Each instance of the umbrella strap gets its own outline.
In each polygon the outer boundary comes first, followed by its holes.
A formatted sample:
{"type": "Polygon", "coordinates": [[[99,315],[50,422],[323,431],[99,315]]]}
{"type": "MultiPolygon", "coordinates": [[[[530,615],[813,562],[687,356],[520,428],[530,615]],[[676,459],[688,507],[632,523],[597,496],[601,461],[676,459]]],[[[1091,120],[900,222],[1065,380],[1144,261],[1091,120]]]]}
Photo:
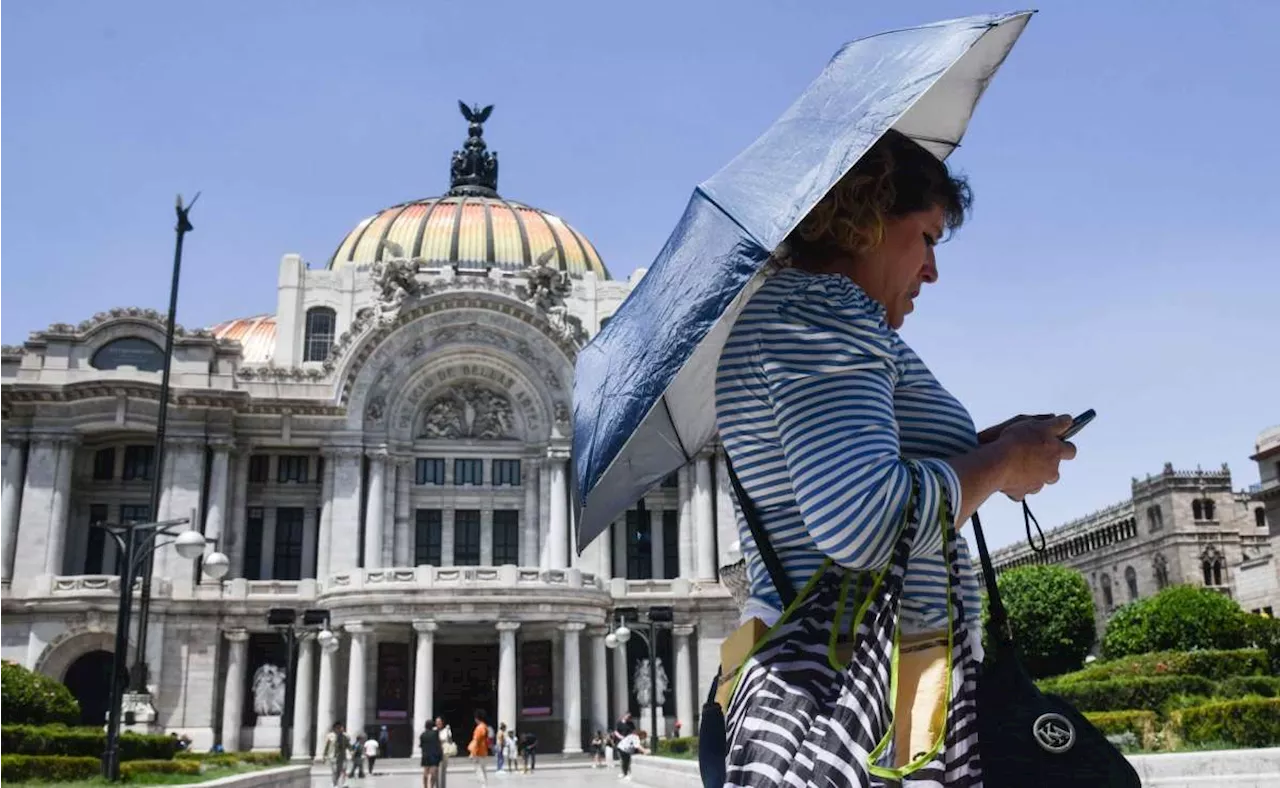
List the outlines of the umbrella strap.
{"type": "Polygon", "coordinates": [[[735,494],[754,541],[771,579],[779,595],[784,610],[790,608],[797,596],[796,591],[769,539],[758,510],[745,491],[733,467],[727,448],[724,455],[728,475],[735,494]]]}

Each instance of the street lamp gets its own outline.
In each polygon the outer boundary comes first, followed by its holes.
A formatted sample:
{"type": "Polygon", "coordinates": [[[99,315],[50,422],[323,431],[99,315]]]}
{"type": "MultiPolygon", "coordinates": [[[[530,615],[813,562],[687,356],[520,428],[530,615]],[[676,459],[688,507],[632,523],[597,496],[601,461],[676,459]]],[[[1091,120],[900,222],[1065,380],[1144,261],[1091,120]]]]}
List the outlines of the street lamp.
{"type": "Polygon", "coordinates": [[[296,701],[296,674],[294,663],[298,633],[316,632],[319,645],[326,650],[330,650],[332,644],[336,644],[337,637],[329,628],[329,611],[322,609],[309,609],[302,611],[302,625],[298,625],[298,612],[291,608],[271,608],[267,614],[267,624],[278,632],[285,641],[287,654],[285,662],[286,680],[286,693],[281,724],[281,755],[286,761],[292,757],[292,733],[294,708],[296,701]]]}
{"type": "MultiPolygon", "coordinates": [[[[110,689],[110,700],[105,749],[102,761],[103,776],[110,781],[119,781],[119,745],[123,692],[128,679],[126,666],[134,581],[140,569],[150,561],[156,550],[172,544],[183,559],[194,560],[199,558],[211,541],[193,529],[178,530],[180,526],[189,525],[188,518],[160,522],[115,524],[95,523],[90,527],[100,528],[113,539],[124,558],[121,565],[118,610],[110,689]],[[161,536],[174,537],[168,541],[160,541],[161,536]]],[[[204,560],[204,573],[216,581],[226,574],[229,564],[227,556],[216,550],[204,560]]],[[[140,630],[145,628],[145,620],[140,620],[140,630]]]]}
{"type": "Polygon", "coordinates": [[[657,751],[658,742],[657,707],[657,629],[670,629],[673,621],[673,608],[669,606],[657,606],[649,608],[646,620],[641,621],[639,608],[621,607],[615,609],[614,614],[619,626],[605,637],[605,644],[607,648],[613,649],[626,646],[634,634],[644,642],[649,653],[650,713],[650,747],[653,752],[657,751]],[[627,625],[628,617],[636,624],[644,625],[642,629],[631,630],[627,625]]]}

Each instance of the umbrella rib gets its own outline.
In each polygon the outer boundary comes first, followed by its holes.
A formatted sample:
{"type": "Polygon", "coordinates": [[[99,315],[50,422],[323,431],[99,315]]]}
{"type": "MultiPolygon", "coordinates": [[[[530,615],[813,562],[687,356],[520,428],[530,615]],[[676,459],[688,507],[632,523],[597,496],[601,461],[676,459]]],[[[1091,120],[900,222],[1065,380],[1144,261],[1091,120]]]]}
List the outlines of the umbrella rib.
{"type": "Polygon", "coordinates": [[[687,461],[693,459],[689,454],[680,435],[673,416],[665,391],[660,399],[664,408],[680,451],[687,461]]]}
{"type": "MultiPolygon", "coordinates": [[[[701,183],[695,189],[695,193],[699,195],[717,210],[727,219],[740,229],[742,233],[759,247],[763,249],[767,248],[765,244],[752,232],[739,221],[732,213],[728,211],[706,190],[701,183]]],[[[774,250],[769,249],[770,253],[774,250]]]]}

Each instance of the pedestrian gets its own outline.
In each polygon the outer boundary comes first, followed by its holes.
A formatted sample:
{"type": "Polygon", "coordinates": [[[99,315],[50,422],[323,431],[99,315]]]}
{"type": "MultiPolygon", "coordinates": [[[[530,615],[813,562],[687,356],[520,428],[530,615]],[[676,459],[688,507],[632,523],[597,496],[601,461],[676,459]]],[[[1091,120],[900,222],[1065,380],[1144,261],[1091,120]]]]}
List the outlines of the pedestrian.
{"type": "Polygon", "coordinates": [[[590,743],[590,747],[592,758],[592,768],[599,768],[604,766],[604,758],[606,739],[602,730],[597,730],[594,735],[590,743]]]}
{"type": "Polygon", "coordinates": [[[446,788],[448,779],[448,766],[451,759],[457,756],[458,751],[450,726],[445,723],[442,717],[437,717],[435,721],[438,738],[441,744],[442,752],[442,759],[438,770],[439,788],[446,788]]]}
{"type": "Polygon", "coordinates": [[[367,761],[369,775],[374,777],[375,773],[374,769],[376,761],[380,754],[380,745],[378,739],[368,738],[364,743],[363,749],[365,757],[367,761]]]}
{"type": "Polygon", "coordinates": [[[631,781],[631,769],[632,757],[636,752],[647,753],[643,746],[637,733],[633,732],[624,736],[618,743],[617,747],[621,764],[621,773],[620,778],[626,781],[631,781]]]}
{"type": "Polygon", "coordinates": [[[523,773],[532,773],[536,768],[536,760],[538,740],[535,732],[529,731],[523,735],[522,743],[524,752],[523,755],[523,773]]]}
{"type": "Polygon", "coordinates": [[[506,761],[507,728],[506,723],[500,721],[496,738],[495,757],[496,757],[495,772],[499,773],[503,772],[506,761]]]}
{"type": "Polygon", "coordinates": [[[336,721],[327,735],[322,753],[322,759],[329,764],[332,778],[331,785],[335,788],[346,785],[346,775],[347,755],[350,750],[350,742],[345,732],[343,723],[336,721]]]}
{"type": "Polygon", "coordinates": [[[420,736],[421,764],[423,771],[423,788],[437,788],[441,765],[445,759],[439,730],[428,722],[420,736]]]}
{"type": "Polygon", "coordinates": [[[367,737],[364,732],[360,732],[351,746],[351,763],[349,769],[349,776],[363,778],[364,776],[364,743],[367,737]]]}
{"type": "Polygon", "coordinates": [[[381,725],[378,738],[379,752],[379,757],[390,757],[391,744],[388,725],[381,725]]]}
{"type": "Polygon", "coordinates": [[[474,717],[475,725],[471,739],[468,745],[469,755],[473,763],[478,780],[482,786],[487,786],[487,776],[485,768],[485,759],[490,755],[489,744],[489,729],[484,720],[482,711],[476,710],[474,717]]]}

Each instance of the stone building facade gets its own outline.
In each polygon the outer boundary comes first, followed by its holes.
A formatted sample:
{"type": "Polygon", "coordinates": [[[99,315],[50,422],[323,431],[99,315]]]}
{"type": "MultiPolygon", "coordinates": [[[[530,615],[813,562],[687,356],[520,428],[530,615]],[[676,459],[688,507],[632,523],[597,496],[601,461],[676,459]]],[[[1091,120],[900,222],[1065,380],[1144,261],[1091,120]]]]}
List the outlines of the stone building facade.
{"type": "Polygon", "coordinates": [[[388,208],[357,224],[323,268],[286,254],[279,267],[276,312],[176,333],[171,404],[162,463],[153,451],[164,342],[164,316],[145,309],[115,309],[75,324],[56,324],[3,351],[3,656],[66,682],[81,699],[86,723],[103,719],[119,586],[116,549],[92,523],[187,518],[232,559],[228,577],[213,583],[167,546],[156,552],[148,644],[149,686],[161,729],[191,735],[196,749],[279,746],[278,718],[254,713],[253,680],[261,667],[284,664],[284,643],[265,621],[269,608],[325,609],[338,642],[329,649],[306,637],[299,648],[293,740],[295,754],[309,754],[333,720],[371,733],[388,725],[393,755],[408,756],[427,717],[439,714],[463,730],[474,712],[538,735],[543,751],[580,751],[585,740],[627,708],[638,711],[628,680],[647,651],[640,637],[611,653],[605,646],[615,607],[672,606],[675,626],[659,633],[656,651],[672,681],[664,706],[666,721],[694,731],[700,694],[715,673],[719,643],[736,623],[737,608],[717,576],[737,536],[723,465],[711,449],[649,493],[580,556],[574,550],[569,460],[571,395],[575,355],[639,281],[613,281],[588,239],[557,216],[498,196],[496,158],[486,150],[479,111],[470,110],[470,137],[454,155],[449,193],[388,208]],[[163,474],[159,512],[149,507],[153,475],[163,474]]]}
{"type": "Polygon", "coordinates": [[[1130,499],[1045,532],[1044,552],[1035,551],[1026,540],[993,552],[996,573],[1028,564],[1059,564],[1081,571],[1092,589],[1099,634],[1114,611],[1124,604],[1152,595],[1170,585],[1185,584],[1211,588],[1234,597],[1245,609],[1259,612],[1280,610],[1280,584],[1276,573],[1275,546],[1265,508],[1254,490],[1235,491],[1228,466],[1214,471],[1177,471],[1168,463],[1159,474],[1132,480],[1130,499]]]}

